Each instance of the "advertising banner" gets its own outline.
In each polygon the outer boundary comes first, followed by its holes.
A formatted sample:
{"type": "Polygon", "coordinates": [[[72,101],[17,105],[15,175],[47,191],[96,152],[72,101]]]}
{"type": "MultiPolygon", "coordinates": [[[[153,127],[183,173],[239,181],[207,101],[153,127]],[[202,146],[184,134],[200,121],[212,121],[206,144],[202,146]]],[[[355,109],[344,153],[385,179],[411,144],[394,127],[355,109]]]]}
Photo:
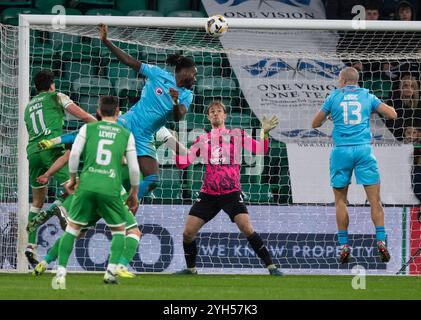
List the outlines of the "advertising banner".
{"type": "MultiPolygon", "coordinates": [[[[386,228],[388,233],[387,242],[392,258],[388,264],[380,262],[375,244],[375,235],[368,207],[350,207],[350,245],[352,249],[352,257],[349,264],[343,265],[338,263],[339,246],[336,235],[337,231],[334,207],[318,206],[249,206],[250,217],[255,230],[261,235],[275,263],[287,273],[298,274],[350,274],[353,267],[357,265],[363,266],[371,274],[392,274],[400,268],[402,256],[402,208],[385,208],[386,228]]],[[[173,272],[185,268],[185,263],[182,242],[182,235],[186,216],[191,206],[179,205],[145,205],[140,208],[137,217],[143,235],[136,255],[129,268],[137,272],[173,272]]],[[[216,218],[202,228],[197,239],[198,250],[197,267],[201,273],[265,274],[267,271],[248,243],[247,239],[241,234],[225,213],[221,212],[216,218]]],[[[101,220],[96,228],[89,231],[84,238],[77,240],[76,247],[70,259],[69,271],[103,271],[108,257],[111,235],[101,220]]],[[[38,241],[39,245],[38,252],[42,257],[62,232],[55,217],[40,228],[38,241]]]]}

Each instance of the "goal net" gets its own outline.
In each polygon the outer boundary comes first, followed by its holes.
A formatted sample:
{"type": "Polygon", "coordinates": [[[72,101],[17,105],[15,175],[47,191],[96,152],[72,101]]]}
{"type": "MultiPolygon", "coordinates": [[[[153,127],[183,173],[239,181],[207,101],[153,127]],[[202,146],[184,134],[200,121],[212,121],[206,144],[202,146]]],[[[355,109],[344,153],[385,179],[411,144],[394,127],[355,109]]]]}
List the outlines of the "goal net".
{"type": "MultiPolygon", "coordinates": [[[[278,115],[281,124],[271,132],[268,154],[254,155],[244,149],[242,156],[241,183],[244,197],[254,228],[262,237],[275,263],[288,273],[350,273],[354,266],[361,265],[368,273],[395,274],[419,244],[412,236],[418,231],[417,200],[412,186],[416,186],[417,145],[421,136],[420,117],[418,111],[421,51],[420,34],[416,32],[382,31],[343,31],[303,28],[235,28],[235,23],[230,20],[230,30],[220,39],[206,36],[201,18],[200,27],[183,28],[170,26],[152,27],[128,26],[123,17],[118,23],[110,17],[104,17],[102,23],[111,24],[108,37],[119,47],[143,63],[152,64],[173,72],[165,63],[169,54],[180,53],[194,59],[198,72],[194,92],[194,100],[184,121],[177,123],[170,119],[165,127],[176,132],[180,141],[189,147],[199,134],[210,131],[210,124],[205,113],[206,106],[212,101],[221,100],[227,108],[226,127],[243,129],[258,140],[262,115],[278,115]],[[329,185],[329,154],[332,144],[330,123],[317,130],[311,129],[311,120],[330,91],[336,87],[339,72],[345,65],[352,65],[360,71],[360,84],[397,109],[399,117],[396,121],[386,121],[376,114],[372,118],[375,148],[382,177],[382,198],[385,208],[387,243],[393,259],[387,264],[380,262],[376,247],[375,230],[370,217],[370,209],[360,186],[351,185],[349,198],[351,262],[347,265],[340,265],[337,258],[339,252],[333,195],[329,185]]],[[[85,16],[78,25],[31,24],[29,28],[29,73],[27,77],[31,97],[37,95],[32,78],[41,69],[51,69],[55,75],[56,90],[67,94],[84,109],[94,115],[101,95],[119,96],[121,111],[126,112],[139,100],[146,79],[118,61],[99,40],[97,28],[85,16]]],[[[136,217],[143,235],[130,269],[137,272],[173,272],[185,267],[182,238],[185,219],[200,190],[205,166],[200,160],[183,171],[176,167],[173,151],[156,138],[161,184],[143,200],[136,217]]],[[[19,28],[1,25],[0,130],[0,271],[17,269],[18,239],[25,230],[25,219],[18,215],[18,171],[27,163],[18,157],[18,149],[26,147],[18,142],[18,77],[26,74],[18,71],[23,62],[17,60],[19,28]]],[[[235,225],[222,211],[214,220],[203,227],[197,238],[198,250],[197,267],[201,273],[266,273],[264,266],[235,225]]],[[[106,265],[111,235],[101,220],[98,225],[77,242],[69,264],[69,271],[103,271],[106,265]]],[[[41,258],[62,233],[57,218],[53,217],[38,232],[38,254],[41,258]]],[[[67,114],[64,128],[66,132],[76,130],[83,124],[67,114]]],[[[58,186],[54,179],[50,183],[46,204],[53,202],[58,186]]],[[[419,271],[416,261],[411,264],[411,270],[419,271]]]]}

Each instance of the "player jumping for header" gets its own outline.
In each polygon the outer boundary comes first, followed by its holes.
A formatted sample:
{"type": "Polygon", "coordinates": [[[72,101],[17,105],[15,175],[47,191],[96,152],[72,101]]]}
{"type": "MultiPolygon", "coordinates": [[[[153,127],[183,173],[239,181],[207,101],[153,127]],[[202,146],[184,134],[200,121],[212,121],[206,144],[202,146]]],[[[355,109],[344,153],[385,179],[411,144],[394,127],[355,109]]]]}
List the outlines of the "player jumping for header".
{"type": "Polygon", "coordinates": [[[348,189],[353,171],[355,171],[357,184],[363,184],[371,209],[371,217],[376,229],[376,238],[378,251],[382,262],[387,262],[391,259],[386,246],[386,233],[384,223],[384,213],[380,198],[380,177],[376,159],[373,153],[372,142],[372,134],[370,128],[370,121],[371,113],[376,112],[390,119],[395,119],[397,115],[394,109],[381,101],[367,90],[358,86],[359,75],[356,69],[348,67],[341,71],[339,78],[339,88],[332,91],[324,103],[321,110],[315,116],[312,123],[313,129],[321,126],[329,116],[333,122],[333,137],[334,147],[331,152],[330,161],[330,177],[335,199],[337,224],[338,228],[338,240],[341,247],[341,251],[339,259],[341,263],[348,263],[351,250],[348,243],[348,233],[349,219],[346,205],[348,189]]]}

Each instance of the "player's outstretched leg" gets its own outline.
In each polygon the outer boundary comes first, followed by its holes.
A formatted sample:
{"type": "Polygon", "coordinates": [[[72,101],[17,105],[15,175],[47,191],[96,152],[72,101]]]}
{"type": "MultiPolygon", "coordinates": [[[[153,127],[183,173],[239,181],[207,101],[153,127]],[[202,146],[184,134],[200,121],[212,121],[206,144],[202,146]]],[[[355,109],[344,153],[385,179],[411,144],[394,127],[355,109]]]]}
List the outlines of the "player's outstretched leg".
{"type": "MultiPolygon", "coordinates": [[[[49,220],[54,214],[59,220],[62,230],[65,230],[67,223],[64,204],[62,205],[61,201],[57,200],[49,206],[46,210],[41,211],[28,223],[27,230],[28,232],[32,232],[36,231],[39,227],[49,220]]],[[[65,201],[71,201],[72,196],[69,196],[65,201]]]]}
{"type": "Polygon", "coordinates": [[[264,263],[268,270],[270,275],[277,276],[282,276],[283,274],[276,266],[273,262],[268,250],[259,234],[255,232],[250,221],[248,213],[242,213],[234,216],[234,221],[237,225],[240,231],[246,236],[249,243],[258,256],[264,263]]]}
{"type": "Polygon", "coordinates": [[[134,278],[136,275],[128,271],[128,264],[133,258],[136,253],[139,242],[140,241],[141,233],[136,223],[136,227],[126,230],[125,245],[124,249],[117,266],[116,272],[119,277],[124,278],[134,278]]]}
{"type": "Polygon", "coordinates": [[[349,262],[351,250],[348,244],[348,234],[349,218],[347,208],[347,198],[348,186],[341,188],[333,188],[333,190],[335,197],[336,217],[338,229],[338,241],[341,248],[339,259],[340,263],[344,264],[349,262]]]}
{"type": "Polygon", "coordinates": [[[58,258],[59,251],[59,247],[61,238],[60,236],[55,242],[53,246],[48,250],[47,254],[43,260],[36,265],[32,274],[35,276],[39,276],[43,274],[46,270],[49,264],[54,261],[58,258]]]}
{"type": "Polygon", "coordinates": [[[187,242],[183,241],[183,246],[184,252],[187,268],[181,270],[174,273],[176,275],[197,275],[198,273],[196,268],[197,246],[196,241],[194,240],[190,242],[187,242]]]}
{"type": "Polygon", "coordinates": [[[176,275],[195,275],[198,273],[196,269],[197,245],[195,239],[198,232],[201,228],[206,222],[202,219],[192,215],[188,215],[183,233],[183,246],[185,259],[187,268],[174,273],[176,275]]]}
{"type": "Polygon", "coordinates": [[[110,252],[109,265],[108,263],[107,269],[104,275],[104,283],[109,284],[118,284],[117,277],[117,272],[116,274],[117,265],[120,259],[124,249],[125,245],[125,236],[124,225],[120,228],[111,228],[112,238],[110,252]]]}
{"type": "Polygon", "coordinates": [[[365,185],[364,188],[366,192],[367,198],[370,204],[371,210],[371,215],[373,223],[376,229],[376,237],[377,247],[380,259],[383,262],[390,262],[390,255],[386,245],[386,233],[384,225],[384,211],[380,199],[380,184],[376,184],[374,185],[365,185]]]}

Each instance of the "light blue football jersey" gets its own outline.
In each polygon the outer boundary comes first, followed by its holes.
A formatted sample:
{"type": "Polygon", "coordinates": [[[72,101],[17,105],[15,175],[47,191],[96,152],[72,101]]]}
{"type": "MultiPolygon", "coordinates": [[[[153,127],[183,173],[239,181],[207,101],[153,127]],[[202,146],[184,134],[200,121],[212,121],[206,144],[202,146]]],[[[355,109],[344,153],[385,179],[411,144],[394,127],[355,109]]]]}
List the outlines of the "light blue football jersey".
{"type": "Polygon", "coordinates": [[[372,134],[370,128],[370,116],[372,112],[376,111],[382,102],[374,95],[367,90],[358,86],[345,86],[345,87],[333,90],[324,103],[321,110],[327,115],[331,115],[334,126],[332,135],[335,146],[369,144],[372,140],[372,134]]]}
{"type": "Polygon", "coordinates": [[[193,99],[193,94],[192,90],[176,86],[175,75],[157,66],[142,63],[139,73],[147,78],[145,85],[142,90],[141,99],[133,106],[129,112],[136,118],[136,122],[139,127],[140,134],[149,137],[156,133],[160,128],[166,124],[167,120],[172,119],[173,107],[172,99],[169,93],[170,88],[177,90],[179,94],[179,103],[184,105],[188,109],[193,99]]]}

